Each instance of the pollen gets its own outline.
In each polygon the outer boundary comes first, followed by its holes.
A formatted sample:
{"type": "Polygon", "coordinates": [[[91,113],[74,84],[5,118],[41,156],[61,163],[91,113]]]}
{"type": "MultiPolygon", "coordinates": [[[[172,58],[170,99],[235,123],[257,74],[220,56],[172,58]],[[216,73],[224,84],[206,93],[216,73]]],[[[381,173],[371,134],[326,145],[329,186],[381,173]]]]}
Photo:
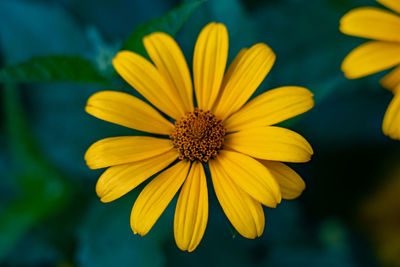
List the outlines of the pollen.
{"type": "Polygon", "coordinates": [[[217,156],[218,152],[222,147],[226,130],[223,125],[221,120],[217,119],[210,111],[204,111],[200,109],[196,109],[192,112],[189,112],[183,117],[175,122],[175,128],[169,136],[172,141],[174,146],[180,154],[179,158],[191,161],[197,160],[203,162],[208,162],[209,159],[217,156]]]}

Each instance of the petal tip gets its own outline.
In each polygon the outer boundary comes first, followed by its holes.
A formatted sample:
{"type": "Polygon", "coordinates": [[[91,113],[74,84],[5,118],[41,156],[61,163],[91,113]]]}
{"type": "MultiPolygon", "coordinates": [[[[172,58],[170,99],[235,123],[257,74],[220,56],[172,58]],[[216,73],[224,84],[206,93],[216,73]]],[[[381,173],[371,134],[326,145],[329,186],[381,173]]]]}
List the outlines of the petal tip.
{"type": "Polygon", "coordinates": [[[130,224],[133,234],[136,235],[144,236],[148,231],[143,231],[143,229],[139,229],[138,225],[135,224],[131,218],[131,220],[130,224]]]}
{"type": "Polygon", "coordinates": [[[214,22],[214,26],[221,30],[226,31],[227,31],[227,28],[225,24],[217,22],[214,22]]]}
{"type": "Polygon", "coordinates": [[[109,194],[105,194],[104,192],[97,192],[97,189],[96,192],[102,203],[108,203],[113,201],[114,199],[111,198],[109,194]]]}
{"type": "Polygon", "coordinates": [[[95,164],[91,162],[86,161],[86,165],[87,165],[89,169],[94,170],[101,168],[102,167],[99,167],[95,164]]]}
{"type": "Polygon", "coordinates": [[[389,126],[384,124],[382,128],[383,133],[388,137],[394,140],[400,140],[400,132],[396,132],[391,129],[390,124],[389,126]]]}
{"type": "Polygon", "coordinates": [[[117,52],[112,60],[112,64],[114,65],[115,68],[115,65],[121,58],[122,57],[127,54],[128,51],[123,50],[118,52],[117,52]]]}
{"type": "MultiPolygon", "coordinates": [[[[100,200],[102,203],[106,203],[110,202],[108,201],[103,197],[104,198],[100,198],[100,200]]],[[[99,194],[98,196],[100,197],[99,194]]]]}
{"type": "Polygon", "coordinates": [[[257,238],[261,237],[264,231],[265,224],[262,228],[261,226],[260,229],[257,229],[257,238]]]}
{"type": "Polygon", "coordinates": [[[343,61],[341,67],[341,72],[342,70],[344,77],[350,80],[351,80],[363,77],[362,76],[354,75],[354,74],[351,69],[348,65],[348,61],[347,58],[349,57],[346,57],[343,61]]]}
{"type": "Polygon", "coordinates": [[[96,185],[95,190],[96,193],[102,203],[108,203],[114,200],[115,199],[110,198],[110,196],[105,189],[103,185],[104,184],[100,184],[100,179],[99,179],[96,185]]]}
{"type": "Polygon", "coordinates": [[[117,52],[117,53],[112,60],[112,63],[114,67],[117,71],[118,73],[118,69],[117,69],[121,64],[123,60],[127,60],[127,58],[132,56],[133,55],[139,55],[130,51],[126,50],[124,50],[117,52]]]}
{"type": "Polygon", "coordinates": [[[134,235],[138,234],[138,233],[132,226],[131,228],[134,235]]]}
{"type": "Polygon", "coordinates": [[[279,204],[280,204],[282,200],[282,196],[280,190],[279,193],[280,191],[279,196],[276,200],[277,200],[277,205],[276,203],[275,207],[279,204]]]}

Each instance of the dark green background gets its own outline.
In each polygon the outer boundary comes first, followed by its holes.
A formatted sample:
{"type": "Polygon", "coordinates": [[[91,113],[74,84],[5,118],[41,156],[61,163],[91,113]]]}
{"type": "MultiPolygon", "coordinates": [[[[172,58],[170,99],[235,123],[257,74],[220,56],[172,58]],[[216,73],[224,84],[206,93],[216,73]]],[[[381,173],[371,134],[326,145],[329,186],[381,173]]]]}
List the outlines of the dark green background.
{"type": "MultiPolygon", "coordinates": [[[[379,86],[380,74],[354,81],[345,79],[340,70],[341,60],[363,40],[342,35],[338,30],[339,18],[352,8],[365,5],[378,5],[373,1],[337,0],[210,0],[200,5],[186,21],[176,37],[190,63],[195,40],[201,28],[211,21],[224,22],[228,29],[230,38],[229,60],[241,49],[258,42],[266,42],[277,55],[276,64],[256,94],[278,86],[291,85],[305,86],[315,93],[315,109],[283,124],[308,138],[316,153],[310,163],[293,165],[307,183],[307,188],[299,200],[285,201],[275,209],[266,209],[266,226],[263,236],[256,240],[247,240],[239,236],[234,237],[209,182],[210,214],[205,236],[194,253],[181,252],[173,242],[173,224],[174,200],[147,236],[142,238],[132,234],[129,224],[129,215],[135,198],[142,187],[111,203],[101,203],[93,190],[101,171],[88,170],[83,159],[86,149],[94,142],[105,137],[134,134],[134,131],[98,120],[84,112],[85,102],[91,94],[106,89],[134,92],[113,71],[110,61],[139,24],[160,16],[183,2],[178,0],[112,1],[80,0],[0,0],[0,63],[3,67],[25,62],[32,57],[57,55],[45,62],[51,70],[45,75],[34,67],[44,63],[32,60],[23,75],[16,69],[0,73],[0,99],[0,265],[11,266],[378,266],[396,266],[396,262],[378,256],[386,239],[378,234],[387,224],[399,230],[392,235],[400,235],[400,208],[393,199],[385,200],[372,213],[372,220],[366,217],[361,208],[387,183],[400,179],[400,170],[397,166],[400,158],[400,143],[384,136],[381,130],[382,117],[393,95],[379,86]],[[380,217],[378,210],[388,207],[393,216],[380,217]],[[83,62],[71,55],[88,59],[83,62]],[[75,63],[84,68],[74,69],[75,63]]],[[[170,24],[154,23],[153,28],[165,27],[166,32],[174,33],[170,24]]],[[[141,50],[135,37],[124,46],[141,50]]],[[[389,248],[400,249],[400,237],[389,248]]],[[[171,19],[177,23],[185,21],[179,16],[171,19]]]]}

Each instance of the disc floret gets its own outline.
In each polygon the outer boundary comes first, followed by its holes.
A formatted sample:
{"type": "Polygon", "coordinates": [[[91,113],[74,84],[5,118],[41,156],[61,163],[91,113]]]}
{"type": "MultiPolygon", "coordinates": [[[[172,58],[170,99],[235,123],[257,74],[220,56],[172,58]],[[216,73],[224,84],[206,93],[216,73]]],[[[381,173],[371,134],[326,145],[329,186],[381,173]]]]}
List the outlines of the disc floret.
{"type": "Polygon", "coordinates": [[[209,159],[217,156],[218,152],[222,147],[226,130],[223,125],[221,120],[217,119],[210,111],[205,111],[196,108],[193,112],[189,112],[183,117],[175,122],[175,130],[169,135],[172,141],[174,146],[180,154],[179,158],[191,161],[197,160],[203,162],[208,162],[209,159]]]}

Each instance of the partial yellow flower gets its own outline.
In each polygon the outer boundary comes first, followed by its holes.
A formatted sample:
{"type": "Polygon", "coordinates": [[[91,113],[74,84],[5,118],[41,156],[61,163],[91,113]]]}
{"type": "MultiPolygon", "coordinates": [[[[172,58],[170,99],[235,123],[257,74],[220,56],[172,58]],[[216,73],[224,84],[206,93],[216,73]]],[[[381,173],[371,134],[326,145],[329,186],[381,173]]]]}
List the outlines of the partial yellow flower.
{"type": "Polygon", "coordinates": [[[352,79],[359,78],[385,70],[395,67],[391,72],[384,77],[381,81],[382,86],[392,91],[396,95],[386,112],[382,129],[385,134],[394,139],[400,140],[400,101],[396,100],[400,86],[400,0],[378,0],[376,1],[392,10],[388,11],[380,8],[370,7],[363,7],[352,10],[342,17],[340,24],[340,31],[348,35],[370,39],[373,39],[361,45],[348,54],[342,64],[342,70],[347,78],[352,79]]]}
{"type": "Polygon", "coordinates": [[[102,202],[110,202],[124,195],[153,175],[159,174],[146,185],[134,204],[131,215],[131,228],[135,234],[146,235],[176,194],[180,190],[175,212],[174,233],[177,246],[182,250],[193,251],[199,244],[204,234],[208,219],[208,192],[205,168],[209,168],[213,185],[218,199],[227,217],[238,232],[246,238],[257,238],[263,233],[265,221],[262,205],[275,208],[282,198],[291,199],[298,197],[305,188],[305,183],[296,172],[281,162],[308,162],[313,152],[310,145],[302,136],[292,131],[273,125],[308,111],[314,105],[312,92],[304,88],[292,86],[277,88],[262,94],[247,102],[269,72],[275,60],[275,53],[266,45],[261,43],[241,51],[225,71],[228,54],[228,35],[225,25],[211,22],[201,32],[195,45],[193,63],[193,84],[188,66],[181,50],[173,38],[164,33],[156,32],[145,37],[143,42],[152,63],[139,55],[128,51],[120,51],[113,60],[114,67],[123,78],[160,111],[131,95],[120,92],[104,91],[95,94],[88,99],[86,111],[97,118],[134,129],[154,134],[159,137],[137,136],[114,137],[101,140],[93,144],[86,153],[85,160],[91,169],[108,168],[100,177],[96,186],[96,191],[102,202]],[[196,98],[196,103],[193,98],[193,86],[196,98]]]}

